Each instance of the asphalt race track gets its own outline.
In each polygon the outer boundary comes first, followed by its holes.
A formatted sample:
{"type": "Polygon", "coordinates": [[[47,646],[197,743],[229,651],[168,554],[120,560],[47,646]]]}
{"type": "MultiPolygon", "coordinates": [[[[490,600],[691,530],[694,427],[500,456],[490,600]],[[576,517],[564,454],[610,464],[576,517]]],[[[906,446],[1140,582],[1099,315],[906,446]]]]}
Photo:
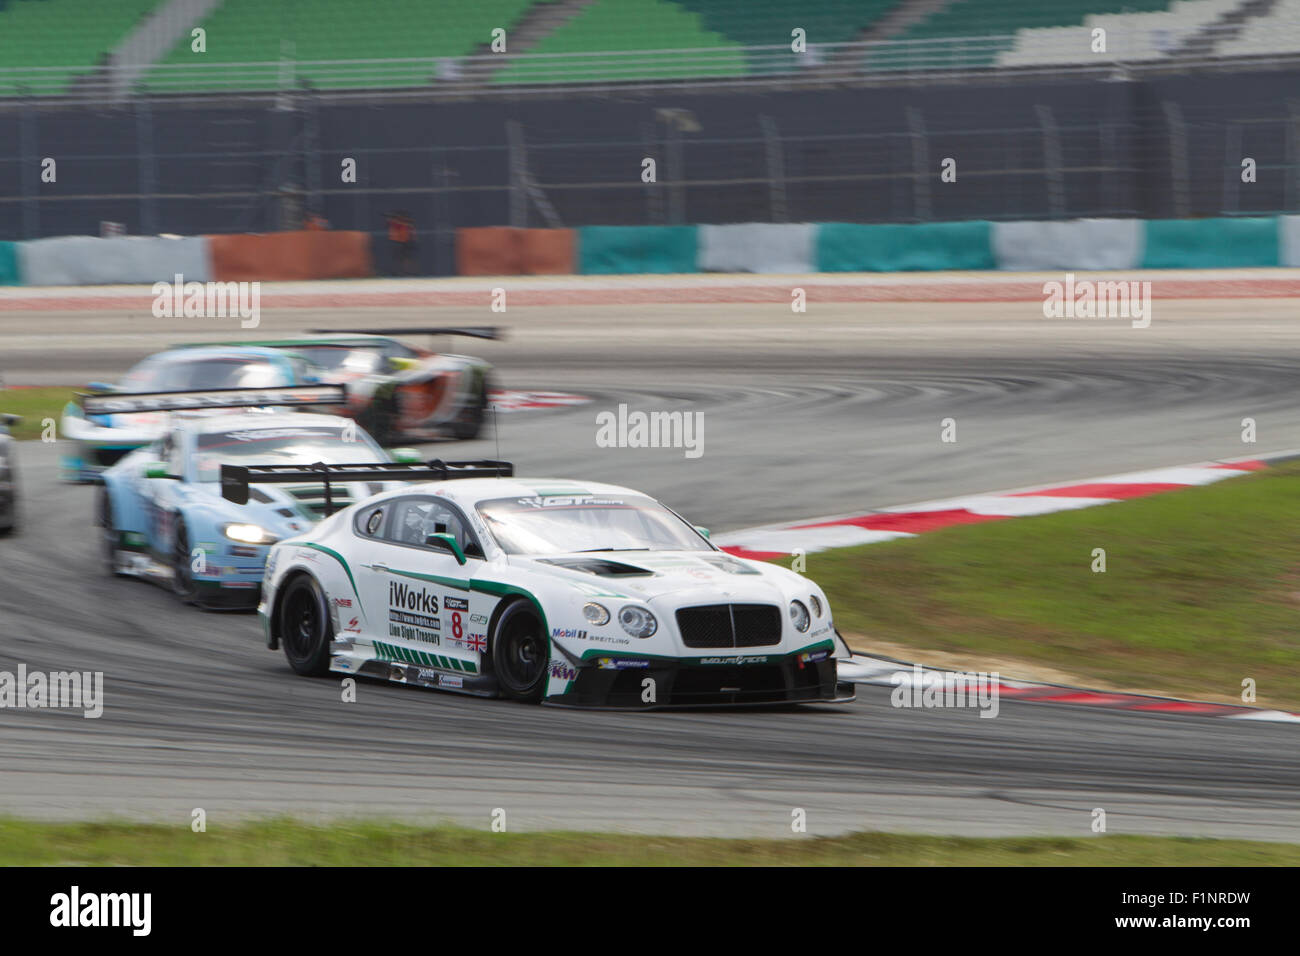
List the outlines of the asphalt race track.
{"type": "MultiPolygon", "coordinates": [[[[57,445],[22,445],[23,528],[0,544],[0,668],[104,670],[106,711],[97,721],[67,711],[0,711],[0,812],[45,817],[138,817],[186,822],[202,806],[212,827],[229,815],[394,815],[488,826],[493,808],[505,808],[511,829],[553,827],[754,836],[790,834],[791,809],[805,808],[811,833],[880,829],[969,834],[1089,833],[1093,808],[1105,808],[1109,830],[1294,840],[1300,831],[1300,742],[1295,725],[1128,713],[1004,700],[995,721],[964,711],[893,710],[885,688],[861,687],[854,705],[755,711],[634,714],[536,708],[363,682],[356,703],[342,703],[336,679],[304,680],[261,645],[255,616],[184,609],[162,588],[106,575],[91,524],[93,488],[56,483],[57,445]]],[[[440,309],[437,323],[503,323],[512,333],[504,342],[457,344],[498,364],[500,385],[590,394],[590,406],[500,415],[500,452],[526,473],[620,481],[643,489],[714,530],[1205,460],[1300,448],[1300,328],[1294,299],[1165,303],[1149,330],[1118,321],[1044,320],[1037,303],[819,305],[803,316],[775,306],[540,307],[493,316],[484,310],[440,309]],[[703,456],[688,460],[681,449],[597,449],[595,414],[623,402],[635,409],[703,412],[703,456]],[[941,419],[957,420],[958,442],[940,442],[941,419]],[[1239,440],[1245,417],[1257,420],[1258,445],[1239,440]]],[[[236,337],[238,331],[208,327],[162,337],[139,315],[2,312],[0,362],[7,384],[70,383],[117,376],[132,361],[173,341],[236,337]]],[[[339,316],[267,311],[254,337],[279,337],[339,316]]],[[[350,324],[428,324],[430,311],[394,308],[347,316],[350,324]]],[[[448,458],[496,454],[490,438],[429,448],[448,458]]]]}

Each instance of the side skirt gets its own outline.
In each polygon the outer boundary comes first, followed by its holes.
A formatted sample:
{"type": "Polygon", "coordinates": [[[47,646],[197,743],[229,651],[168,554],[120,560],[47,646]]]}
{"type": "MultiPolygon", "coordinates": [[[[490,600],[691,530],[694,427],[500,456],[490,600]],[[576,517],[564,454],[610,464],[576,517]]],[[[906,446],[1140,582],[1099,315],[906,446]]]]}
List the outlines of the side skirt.
{"type": "Polygon", "coordinates": [[[330,672],[335,673],[373,678],[393,683],[405,684],[481,697],[495,697],[499,695],[496,680],[489,675],[465,673],[443,668],[411,664],[377,657],[368,649],[360,649],[350,641],[333,641],[331,645],[330,672]]]}

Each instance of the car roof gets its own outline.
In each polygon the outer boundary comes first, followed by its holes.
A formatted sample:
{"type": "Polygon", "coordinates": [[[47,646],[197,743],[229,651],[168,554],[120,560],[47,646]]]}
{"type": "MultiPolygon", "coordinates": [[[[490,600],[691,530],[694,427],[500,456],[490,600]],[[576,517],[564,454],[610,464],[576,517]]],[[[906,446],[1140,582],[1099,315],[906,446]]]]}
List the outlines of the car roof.
{"type": "MultiPolygon", "coordinates": [[[[276,350],[318,346],[341,346],[372,347],[385,345],[394,341],[391,337],[365,334],[338,334],[284,339],[258,341],[257,347],[276,350]]],[[[235,343],[206,343],[190,346],[177,346],[180,348],[192,351],[199,348],[216,347],[235,343]]]]}
{"type": "Polygon", "coordinates": [[[141,362],[188,362],[229,358],[258,359],[270,360],[281,362],[286,359],[283,350],[259,346],[211,344],[191,347],[178,347],[148,357],[141,362]]]}

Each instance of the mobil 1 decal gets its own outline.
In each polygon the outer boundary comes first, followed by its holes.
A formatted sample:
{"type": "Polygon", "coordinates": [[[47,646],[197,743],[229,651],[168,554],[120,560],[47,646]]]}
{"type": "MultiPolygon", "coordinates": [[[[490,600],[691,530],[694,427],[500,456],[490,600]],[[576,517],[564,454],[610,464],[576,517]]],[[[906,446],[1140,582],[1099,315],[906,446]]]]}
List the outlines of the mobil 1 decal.
{"type": "Polygon", "coordinates": [[[389,615],[388,632],[390,636],[404,640],[439,645],[440,641],[439,596],[422,585],[411,585],[396,581],[389,581],[389,615]]]}

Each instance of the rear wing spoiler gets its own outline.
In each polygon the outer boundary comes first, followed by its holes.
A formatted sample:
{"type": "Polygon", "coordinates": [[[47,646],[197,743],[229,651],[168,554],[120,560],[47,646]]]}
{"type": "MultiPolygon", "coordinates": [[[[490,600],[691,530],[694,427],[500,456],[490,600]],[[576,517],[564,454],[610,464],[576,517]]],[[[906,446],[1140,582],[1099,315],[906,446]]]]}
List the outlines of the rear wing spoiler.
{"type": "Polygon", "coordinates": [[[307,329],[310,334],[358,334],[395,336],[396,335],[450,335],[493,340],[503,338],[503,330],[499,327],[483,327],[421,327],[354,329],[307,329]]]}
{"type": "Polygon", "coordinates": [[[274,406],[314,406],[347,404],[346,386],[340,384],[311,385],[258,388],[230,388],[172,392],[78,394],[77,399],[87,416],[160,411],[193,410],[274,406]]]}
{"type": "Polygon", "coordinates": [[[513,477],[515,467],[509,462],[489,459],[446,462],[435,459],[425,463],[379,463],[284,465],[221,465],[221,491],[223,498],[237,504],[247,504],[250,485],[285,483],[323,483],[325,495],[325,515],[330,515],[334,512],[331,484],[339,482],[406,481],[435,481],[468,478],[495,477],[513,477]]]}

